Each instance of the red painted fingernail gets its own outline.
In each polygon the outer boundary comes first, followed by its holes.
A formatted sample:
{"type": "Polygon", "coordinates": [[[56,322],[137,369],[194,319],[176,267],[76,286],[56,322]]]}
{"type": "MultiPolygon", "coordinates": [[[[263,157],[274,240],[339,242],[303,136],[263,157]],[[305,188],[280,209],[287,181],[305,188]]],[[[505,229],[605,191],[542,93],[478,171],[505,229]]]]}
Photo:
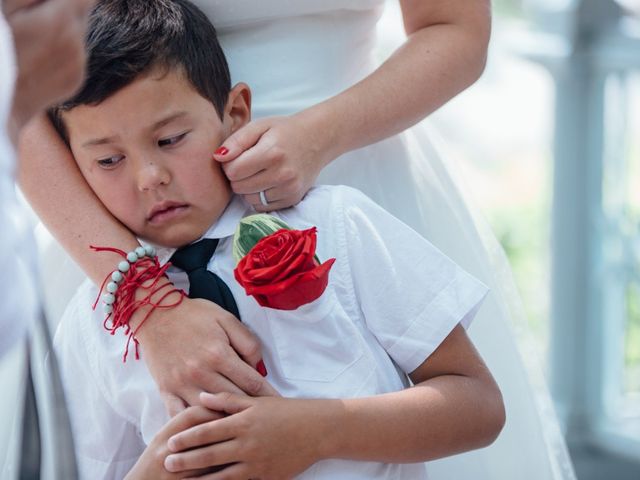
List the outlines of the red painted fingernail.
{"type": "Polygon", "coordinates": [[[227,147],[221,146],[214,152],[215,155],[219,155],[221,156],[226,155],[229,151],[227,147]]]}
{"type": "Polygon", "coordinates": [[[262,375],[260,376],[266,377],[268,373],[264,363],[263,360],[261,360],[257,363],[256,370],[262,375]]]}

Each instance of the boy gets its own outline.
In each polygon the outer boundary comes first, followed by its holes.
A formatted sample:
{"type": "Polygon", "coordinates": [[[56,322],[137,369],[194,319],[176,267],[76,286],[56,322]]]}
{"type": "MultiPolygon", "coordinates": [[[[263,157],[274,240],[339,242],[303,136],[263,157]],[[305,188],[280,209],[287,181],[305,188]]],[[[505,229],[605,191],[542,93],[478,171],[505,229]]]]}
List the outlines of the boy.
{"type": "MultiPolygon", "coordinates": [[[[210,409],[189,409],[168,421],[160,396],[143,362],[122,362],[122,340],[102,331],[102,313],[90,311],[98,288],[86,282],[69,305],[56,336],[75,431],[81,472],[88,478],[160,478],[179,478],[203,472],[205,468],[225,466],[216,478],[426,478],[425,464],[419,462],[486,445],[495,439],[503,424],[504,412],[498,388],[459,324],[467,327],[487,290],[407,227],[357,192],[345,187],[317,187],[297,206],[274,214],[296,229],[318,228],[318,258],[336,258],[326,290],[318,300],[290,312],[260,307],[233,278],[232,236],[240,219],[251,212],[250,207],[232,195],[227,180],[210,155],[225,138],[250,120],[249,87],[240,83],[231,88],[228,71],[211,25],[197,9],[184,0],[106,0],[99,3],[92,19],[88,40],[89,78],[79,93],[52,113],[57,127],[69,145],[84,177],[108,210],[143,240],[157,246],[160,263],[166,263],[177,249],[203,239],[218,239],[216,250],[207,267],[226,283],[236,301],[241,320],[262,340],[269,381],[283,397],[245,398],[229,394],[201,394],[202,403],[210,409]]],[[[189,290],[187,274],[172,268],[168,276],[178,288],[189,290]]]]}

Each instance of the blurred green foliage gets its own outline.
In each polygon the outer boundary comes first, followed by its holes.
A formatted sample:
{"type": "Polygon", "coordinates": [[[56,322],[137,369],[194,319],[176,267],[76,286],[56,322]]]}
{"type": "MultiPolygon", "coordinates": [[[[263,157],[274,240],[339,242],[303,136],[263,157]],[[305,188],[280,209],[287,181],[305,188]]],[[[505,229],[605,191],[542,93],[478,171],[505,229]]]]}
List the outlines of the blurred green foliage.
{"type": "Polygon", "coordinates": [[[627,321],[625,331],[625,369],[624,388],[627,393],[634,392],[640,393],[640,284],[632,282],[627,290],[627,321]]]}
{"type": "Polygon", "coordinates": [[[548,206],[541,203],[536,204],[506,208],[489,212],[489,221],[509,260],[515,280],[522,298],[530,329],[542,352],[546,351],[548,334],[549,296],[549,271],[549,213],[548,206]]]}
{"type": "Polygon", "coordinates": [[[492,4],[494,15],[498,16],[513,17],[519,17],[523,16],[522,0],[493,0],[492,4]]]}

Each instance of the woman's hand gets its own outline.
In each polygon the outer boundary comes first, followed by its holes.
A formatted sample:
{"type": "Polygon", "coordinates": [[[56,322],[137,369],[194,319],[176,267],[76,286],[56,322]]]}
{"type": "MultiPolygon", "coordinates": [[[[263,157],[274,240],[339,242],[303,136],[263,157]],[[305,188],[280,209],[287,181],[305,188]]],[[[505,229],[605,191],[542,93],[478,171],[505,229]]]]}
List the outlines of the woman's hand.
{"type": "Polygon", "coordinates": [[[259,341],[237,318],[214,303],[206,300],[185,298],[177,307],[166,310],[157,309],[141,328],[137,335],[143,349],[142,356],[158,386],[170,415],[174,415],[189,405],[198,405],[200,392],[232,392],[254,396],[260,395],[273,396],[278,394],[259,372],[266,374],[259,341]]]}
{"type": "Polygon", "coordinates": [[[165,425],[156,435],[125,478],[127,480],[176,480],[190,476],[201,475],[217,470],[213,468],[197,469],[175,473],[168,472],[164,466],[165,459],[171,452],[167,446],[167,440],[173,435],[200,424],[215,420],[223,417],[223,415],[202,407],[191,407],[178,414],[165,425]]]}
{"type": "Polygon", "coordinates": [[[275,479],[280,480],[294,478],[322,458],[319,452],[323,440],[330,441],[330,436],[323,430],[328,428],[319,404],[326,405],[327,401],[278,398],[252,398],[229,394],[210,395],[202,393],[201,400],[206,407],[216,411],[227,413],[228,417],[199,424],[171,437],[168,442],[169,449],[175,453],[167,457],[165,464],[166,469],[173,472],[199,469],[206,466],[232,464],[219,473],[215,473],[202,477],[207,479],[244,480],[248,478],[275,479]]]}
{"type": "Polygon", "coordinates": [[[338,155],[331,146],[331,130],[328,116],[315,111],[308,110],[292,116],[266,118],[252,122],[230,135],[214,155],[215,160],[221,163],[235,193],[243,196],[247,202],[253,205],[256,211],[263,212],[290,207],[298,203],[314,183],[321,169],[338,155]],[[268,205],[263,205],[259,192],[263,192],[268,205]]]}
{"type": "Polygon", "coordinates": [[[31,117],[54,102],[62,100],[79,87],[83,77],[85,61],[84,37],[86,29],[89,11],[95,0],[5,0],[1,6],[13,33],[18,71],[10,127],[12,137],[15,141],[20,130],[31,117]]]}
{"type": "Polygon", "coordinates": [[[292,116],[260,119],[234,132],[214,155],[215,160],[221,162],[235,192],[242,195],[259,212],[289,207],[298,203],[313,184],[322,168],[343,153],[366,146],[400,132],[426,117],[476,80],[484,68],[490,31],[491,0],[429,0],[400,0],[407,40],[387,61],[371,74],[339,94],[292,116]]]}

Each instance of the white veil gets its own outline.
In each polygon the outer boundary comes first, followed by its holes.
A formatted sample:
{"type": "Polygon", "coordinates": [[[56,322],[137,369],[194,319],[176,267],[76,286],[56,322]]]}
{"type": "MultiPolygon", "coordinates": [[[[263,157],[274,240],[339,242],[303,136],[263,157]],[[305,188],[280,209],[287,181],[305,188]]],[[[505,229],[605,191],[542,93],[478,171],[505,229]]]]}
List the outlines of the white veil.
{"type": "Polygon", "coordinates": [[[504,252],[483,218],[464,199],[450,165],[446,164],[433,146],[431,133],[423,123],[400,135],[349,154],[330,165],[321,175],[321,182],[331,183],[348,178],[351,184],[362,190],[387,209],[417,230],[464,268],[489,286],[491,290],[469,330],[470,335],[500,386],[506,406],[507,422],[497,441],[489,447],[430,463],[429,474],[432,479],[470,478],[477,480],[503,480],[517,478],[521,480],[574,480],[575,476],[567,450],[537,358],[536,350],[529,337],[525,314],[504,252]],[[359,163],[358,177],[354,178],[347,173],[354,161],[359,163]],[[394,156],[399,162],[383,162],[379,158],[394,156]],[[418,203],[420,210],[406,209],[409,202],[418,203]],[[400,165],[404,156],[410,165],[400,165]],[[398,171],[407,170],[406,179],[398,171]],[[394,179],[390,181],[380,184],[380,179],[394,179]],[[402,156],[403,148],[408,154],[402,156]]]}

